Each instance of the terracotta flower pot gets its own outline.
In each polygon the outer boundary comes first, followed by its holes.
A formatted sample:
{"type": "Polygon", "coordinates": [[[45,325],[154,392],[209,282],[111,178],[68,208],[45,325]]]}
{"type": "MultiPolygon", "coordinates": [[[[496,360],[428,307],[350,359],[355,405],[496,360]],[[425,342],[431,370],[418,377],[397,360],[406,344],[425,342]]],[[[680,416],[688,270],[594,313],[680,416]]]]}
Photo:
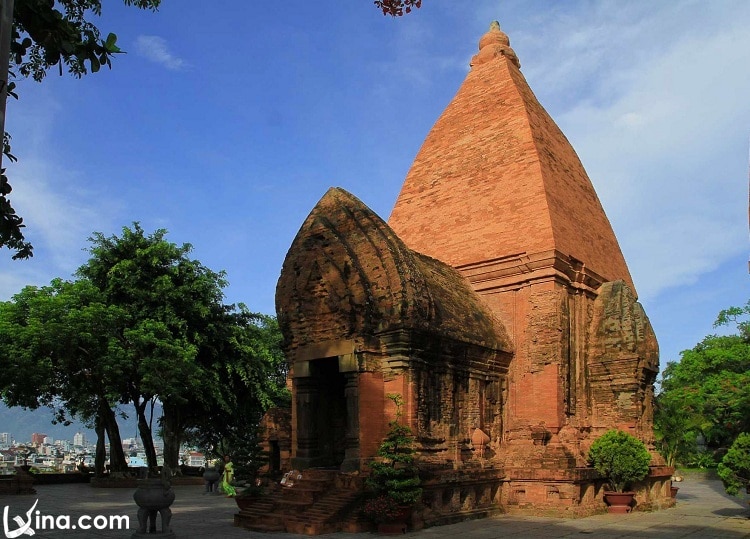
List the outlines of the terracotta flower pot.
{"type": "Polygon", "coordinates": [[[413,510],[413,506],[400,506],[398,514],[393,517],[393,519],[387,522],[378,522],[377,527],[378,533],[385,535],[400,535],[406,533],[408,527],[407,523],[413,510]]]}
{"type": "Polygon", "coordinates": [[[671,486],[670,489],[670,494],[672,498],[676,498],[677,493],[679,489],[678,487],[671,486]]]}
{"type": "Polygon", "coordinates": [[[608,504],[608,513],[617,513],[622,514],[631,512],[635,493],[633,492],[624,492],[604,491],[604,502],[608,504]]]}
{"type": "Polygon", "coordinates": [[[388,523],[377,523],[377,529],[378,533],[384,535],[400,535],[406,533],[407,526],[405,522],[390,522],[388,523]]]}

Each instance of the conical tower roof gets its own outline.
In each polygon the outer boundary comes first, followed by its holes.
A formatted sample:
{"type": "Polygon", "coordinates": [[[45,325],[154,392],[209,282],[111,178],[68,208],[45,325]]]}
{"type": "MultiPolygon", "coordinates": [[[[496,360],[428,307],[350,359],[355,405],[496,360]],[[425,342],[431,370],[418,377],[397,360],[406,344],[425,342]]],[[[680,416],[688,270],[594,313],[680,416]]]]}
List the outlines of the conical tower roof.
{"type": "Polygon", "coordinates": [[[472,59],[470,72],[455,96],[429,133],[407,176],[388,223],[409,247],[458,268],[512,256],[556,252],[574,259],[606,281],[622,279],[632,287],[632,280],[614,233],[589,178],[570,143],[533,94],[520,70],[520,63],[498,23],[494,22],[479,42],[480,52],[472,59]]]}

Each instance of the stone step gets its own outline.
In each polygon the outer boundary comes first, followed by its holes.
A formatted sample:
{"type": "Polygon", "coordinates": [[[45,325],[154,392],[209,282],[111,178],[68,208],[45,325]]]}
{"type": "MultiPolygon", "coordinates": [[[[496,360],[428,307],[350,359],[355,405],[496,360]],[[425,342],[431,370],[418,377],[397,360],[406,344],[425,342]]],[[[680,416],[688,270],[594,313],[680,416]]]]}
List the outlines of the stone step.
{"type": "Polygon", "coordinates": [[[343,522],[347,530],[358,531],[367,531],[369,523],[362,523],[356,503],[361,491],[334,487],[337,480],[337,472],[328,470],[306,470],[302,480],[295,480],[294,487],[275,487],[267,497],[263,506],[257,505],[235,516],[235,524],[258,532],[277,531],[308,535],[314,535],[341,531],[343,522]]]}
{"type": "Polygon", "coordinates": [[[242,527],[251,531],[263,533],[285,532],[286,530],[284,524],[273,524],[255,523],[250,524],[243,524],[242,527]]]}
{"type": "Polygon", "coordinates": [[[301,500],[290,498],[284,498],[277,501],[276,507],[285,508],[289,509],[290,508],[304,509],[313,505],[313,502],[305,500],[301,500]]]}
{"type": "Polygon", "coordinates": [[[326,489],[320,488],[312,488],[298,487],[296,485],[293,487],[284,489],[283,494],[283,499],[288,500],[295,500],[306,501],[310,503],[314,502],[325,494],[326,489]]]}
{"type": "Polygon", "coordinates": [[[339,473],[337,470],[333,470],[316,468],[310,469],[302,471],[303,479],[324,479],[334,481],[339,473]]]}

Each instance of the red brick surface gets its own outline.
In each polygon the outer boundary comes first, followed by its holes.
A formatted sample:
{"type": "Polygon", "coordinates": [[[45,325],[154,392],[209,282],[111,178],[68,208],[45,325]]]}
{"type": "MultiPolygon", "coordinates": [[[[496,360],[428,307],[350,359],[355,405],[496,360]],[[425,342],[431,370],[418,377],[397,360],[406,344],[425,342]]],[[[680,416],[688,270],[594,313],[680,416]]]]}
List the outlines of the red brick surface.
{"type": "Polygon", "coordinates": [[[473,66],[466,79],[428,135],[409,172],[388,222],[398,236],[412,248],[456,267],[519,253],[534,253],[556,249],[579,260],[607,281],[622,279],[634,290],[630,275],[613,232],[591,183],[570,143],[537,100],[511,56],[500,54],[473,66]]]}
{"type": "MultiPolygon", "coordinates": [[[[426,139],[410,171],[387,224],[354,196],[332,188],[309,215],[289,250],[277,288],[277,310],[294,379],[291,454],[312,454],[321,446],[311,425],[303,424],[313,404],[337,398],[339,414],[346,408],[346,456],[342,468],[366,470],[396,410],[386,396],[396,392],[404,398],[403,420],[416,435],[418,461],[426,480],[422,522],[436,523],[497,508],[572,515],[590,514],[601,508],[602,481],[588,465],[585,455],[594,438],[612,427],[631,431],[651,447],[656,467],[664,463],[653,449],[653,384],[658,368],[658,347],[654,332],[637,298],[620,248],[592,185],[572,147],[529,89],[506,35],[495,26],[482,39],[471,72],[426,139]],[[337,360],[346,388],[314,378],[315,364],[337,360]],[[471,441],[476,428],[487,434],[489,441],[479,452],[471,441]]],[[[637,488],[650,508],[668,505],[667,470],[661,468],[637,488]]]]}

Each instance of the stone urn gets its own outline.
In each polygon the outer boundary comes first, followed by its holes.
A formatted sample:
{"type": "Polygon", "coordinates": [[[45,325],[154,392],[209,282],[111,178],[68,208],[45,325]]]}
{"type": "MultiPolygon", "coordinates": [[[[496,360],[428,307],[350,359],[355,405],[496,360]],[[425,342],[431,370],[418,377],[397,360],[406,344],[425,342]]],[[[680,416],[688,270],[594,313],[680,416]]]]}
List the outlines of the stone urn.
{"type": "Polygon", "coordinates": [[[160,478],[149,478],[137,481],[137,487],[133,497],[139,508],[138,513],[138,529],[131,537],[135,538],[148,537],[153,538],[157,535],[161,537],[176,537],[170,528],[171,512],[170,507],[175,499],[175,494],[171,487],[171,483],[160,478]],[[161,530],[157,532],[157,515],[161,516],[161,530]]]}
{"type": "Polygon", "coordinates": [[[218,490],[218,485],[221,475],[221,473],[215,468],[211,467],[206,469],[203,474],[203,478],[205,482],[205,492],[209,493],[214,492],[215,494],[218,490]]]}

